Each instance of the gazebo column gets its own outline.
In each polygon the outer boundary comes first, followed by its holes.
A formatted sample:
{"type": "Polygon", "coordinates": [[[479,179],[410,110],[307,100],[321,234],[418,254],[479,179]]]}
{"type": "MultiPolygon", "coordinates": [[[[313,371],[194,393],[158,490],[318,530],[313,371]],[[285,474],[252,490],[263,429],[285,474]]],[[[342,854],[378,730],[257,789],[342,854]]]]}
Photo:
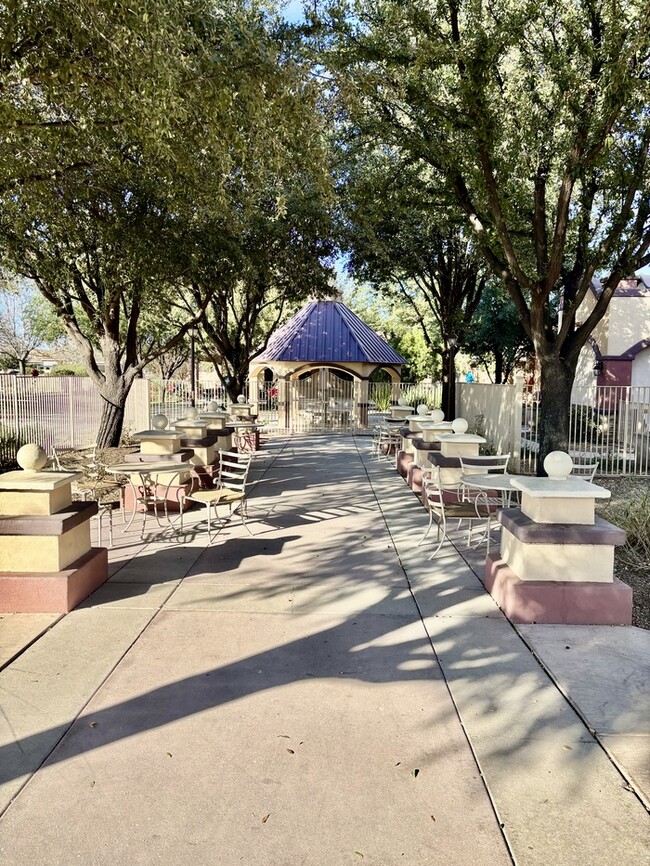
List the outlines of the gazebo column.
{"type": "Polygon", "coordinates": [[[277,380],[278,396],[278,424],[281,429],[289,430],[290,424],[290,390],[289,373],[287,375],[277,380]]]}
{"type": "Polygon", "coordinates": [[[369,388],[369,383],[368,379],[360,379],[354,378],[354,386],[356,409],[356,425],[360,428],[367,428],[368,424],[369,388]]]}

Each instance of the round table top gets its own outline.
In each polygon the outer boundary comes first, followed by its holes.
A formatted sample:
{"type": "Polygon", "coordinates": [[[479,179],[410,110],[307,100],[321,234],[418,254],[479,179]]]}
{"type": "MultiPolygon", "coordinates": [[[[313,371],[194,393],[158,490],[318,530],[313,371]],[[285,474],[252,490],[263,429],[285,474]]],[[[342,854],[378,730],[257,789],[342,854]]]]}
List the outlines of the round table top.
{"type": "Polygon", "coordinates": [[[482,489],[504,491],[513,491],[516,489],[511,483],[513,479],[521,478],[523,476],[504,474],[506,473],[480,474],[473,474],[469,473],[460,475],[460,480],[464,485],[478,489],[482,489]]]}
{"type": "Polygon", "coordinates": [[[117,464],[106,467],[106,472],[113,474],[122,474],[126,475],[135,474],[156,474],[187,471],[188,467],[184,463],[167,461],[163,462],[149,462],[143,461],[139,462],[117,464]]]}

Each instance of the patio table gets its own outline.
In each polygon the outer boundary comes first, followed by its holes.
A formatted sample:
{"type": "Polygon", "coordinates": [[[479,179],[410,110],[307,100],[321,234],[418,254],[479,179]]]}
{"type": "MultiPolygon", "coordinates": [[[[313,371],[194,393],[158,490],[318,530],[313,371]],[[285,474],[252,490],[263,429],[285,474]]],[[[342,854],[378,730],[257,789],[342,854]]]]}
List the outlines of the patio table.
{"type": "Polygon", "coordinates": [[[507,507],[510,505],[512,494],[519,491],[512,483],[512,479],[519,479],[526,476],[503,474],[505,473],[481,474],[464,473],[460,477],[460,481],[463,486],[468,489],[476,489],[482,491],[495,491],[499,492],[502,506],[507,507]]]}
{"type": "Polygon", "coordinates": [[[147,515],[151,510],[159,527],[163,528],[159,518],[159,506],[162,505],[166,521],[171,527],[171,522],[167,507],[167,498],[175,477],[184,470],[182,463],[168,461],[162,462],[143,462],[137,462],[117,464],[106,468],[107,473],[117,476],[125,476],[131,489],[133,506],[131,516],[122,531],[127,532],[135,520],[139,505],[143,505],[143,520],[141,533],[143,539],[147,515]],[[160,476],[169,476],[164,495],[160,496],[157,492],[160,476]]]}

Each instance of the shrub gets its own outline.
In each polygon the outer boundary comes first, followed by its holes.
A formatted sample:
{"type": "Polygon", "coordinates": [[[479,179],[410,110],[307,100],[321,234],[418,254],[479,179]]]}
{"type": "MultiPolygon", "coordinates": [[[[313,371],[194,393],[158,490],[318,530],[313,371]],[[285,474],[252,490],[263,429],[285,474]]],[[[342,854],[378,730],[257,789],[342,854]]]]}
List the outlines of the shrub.
{"type": "Polygon", "coordinates": [[[650,574],[650,495],[645,492],[636,491],[636,495],[631,495],[621,502],[607,509],[607,519],[624,530],[628,536],[625,546],[617,549],[617,555],[620,561],[627,567],[637,572],[650,574]]]}
{"type": "Polygon", "coordinates": [[[390,408],[392,401],[392,388],[390,384],[389,383],[376,385],[372,389],[371,398],[379,411],[386,411],[390,408]]]}
{"type": "Polygon", "coordinates": [[[415,386],[405,390],[400,396],[406,400],[407,405],[413,406],[415,408],[421,404],[425,404],[430,409],[439,408],[439,400],[434,394],[420,387],[415,386]]]}
{"type": "Polygon", "coordinates": [[[86,376],[87,374],[86,368],[82,365],[78,364],[69,364],[65,365],[60,365],[53,368],[48,375],[55,376],[86,376]]]}

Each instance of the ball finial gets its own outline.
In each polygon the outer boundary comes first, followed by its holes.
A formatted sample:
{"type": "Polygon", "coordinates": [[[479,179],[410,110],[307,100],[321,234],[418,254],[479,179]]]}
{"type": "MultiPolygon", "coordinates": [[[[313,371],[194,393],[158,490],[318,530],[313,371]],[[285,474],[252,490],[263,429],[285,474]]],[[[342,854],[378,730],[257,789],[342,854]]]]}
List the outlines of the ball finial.
{"type": "Polygon", "coordinates": [[[572,459],[568,453],[563,451],[552,451],[545,458],[543,464],[545,470],[549,478],[557,481],[562,480],[566,480],[571,473],[573,467],[573,463],[572,459]]]}
{"type": "Polygon", "coordinates": [[[186,418],[192,420],[196,419],[198,416],[198,410],[194,407],[189,407],[186,413],[186,418]]]}
{"type": "Polygon", "coordinates": [[[166,415],[162,414],[157,414],[152,417],[152,425],[153,429],[158,430],[165,430],[168,424],[168,419],[166,415]]]}
{"type": "Polygon", "coordinates": [[[418,415],[423,416],[428,414],[429,412],[428,406],[425,404],[420,404],[416,407],[416,411],[418,415]]]}
{"type": "Polygon", "coordinates": [[[431,418],[434,422],[439,423],[444,420],[444,412],[440,409],[434,409],[431,413],[431,418]]]}
{"type": "Polygon", "coordinates": [[[215,412],[218,411],[218,404],[217,402],[213,400],[214,401],[209,401],[207,405],[207,411],[211,412],[215,412]]]}
{"type": "Polygon", "coordinates": [[[22,446],[18,451],[16,455],[16,459],[22,470],[29,471],[39,472],[44,467],[47,461],[47,455],[43,448],[34,443],[29,443],[22,446]]]}
{"type": "Polygon", "coordinates": [[[240,394],[237,398],[237,403],[241,405],[246,403],[246,397],[244,394],[240,394]]]}
{"type": "Polygon", "coordinates": [[[461,417],[452,420],[452,429],[455,434],[465,434],[469,426],[467,420],[461,417]]]}

